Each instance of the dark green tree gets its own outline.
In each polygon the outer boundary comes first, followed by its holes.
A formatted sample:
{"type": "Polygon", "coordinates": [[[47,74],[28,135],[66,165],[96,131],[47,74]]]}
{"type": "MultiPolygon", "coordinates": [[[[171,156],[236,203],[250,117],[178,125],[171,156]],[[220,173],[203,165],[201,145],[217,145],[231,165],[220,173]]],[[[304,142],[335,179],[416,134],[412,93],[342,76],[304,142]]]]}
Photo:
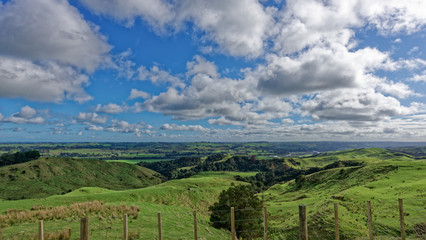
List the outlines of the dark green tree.
{"type": "Polygon", "coordinates": [[[237,237],[245,239],[253,239],[261,236],[263,231],[262,225],[263,219],[263,213],[262,209],[263,205],[262,201],[255,195],[255,192],[251,186],[239,185],[228,189],[221,192],[219,196],[219,201],[209,207],[209,211],[211,211],[210,221],[213,227],[223,229],[231,230],[231,207],[234,207],[235,217],[235,226],[237,237]]]}

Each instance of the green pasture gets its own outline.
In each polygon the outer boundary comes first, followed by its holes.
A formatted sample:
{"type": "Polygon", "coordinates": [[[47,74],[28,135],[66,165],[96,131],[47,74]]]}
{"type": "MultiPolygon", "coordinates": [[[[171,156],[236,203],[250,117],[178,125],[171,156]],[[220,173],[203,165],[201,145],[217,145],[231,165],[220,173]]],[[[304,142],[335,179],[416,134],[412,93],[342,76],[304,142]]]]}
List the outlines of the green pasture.
{"type": "MultiPolygon", "coordinates": [[[[222,174],[216,173],[203,173],[203,175],[186,179],[174,180],[161,184],[145,188],[121,191],[116,191],[99,188],[81,188],[64,195],[57,195],[41,199],[29,199],[13,201],[0,201],[0,213],[4,213],[8,209],[30,209],[34,206],[40,205],[47,206],[56,206],[69,205],[76,202],[92,201],[97,200],[113,205],[125,204],[129,205],[133,204],[139,207],[140,211],[137,219],[130,219],[129,231],[138,232],[147,239],[155,239],[157,235],[157,213],[161,211],[163,226],[163,236],[167,239],[189,239],[193,233],[193,223],[192,212],[195,208],[198,212],[199,236],[208,239],[223,239],[229,236],[228,232],[212,228],[209,224],[207,208],[216,201],[220,192],[233,184],[245,184],[234,180],[232,176],[239,173],[226,173],[222,174]]],[[[110,237],[121,236],[122,224],[120,215],[110,219],[100,220],[99,216],[90,216],[91,223],[93,227],[91,239],[104,239],[110,237]]],[[[36,231],[37,223],[33,222],[6,227],[2,229],[2,239],[12,239],[11,236],[28,236],[36,231]]],[[[58,230],[71,227],[73,234],[78,235],[79,224],[77,217],[72,219],[45,221],[46,231],[52,230],[58,230]]]]}

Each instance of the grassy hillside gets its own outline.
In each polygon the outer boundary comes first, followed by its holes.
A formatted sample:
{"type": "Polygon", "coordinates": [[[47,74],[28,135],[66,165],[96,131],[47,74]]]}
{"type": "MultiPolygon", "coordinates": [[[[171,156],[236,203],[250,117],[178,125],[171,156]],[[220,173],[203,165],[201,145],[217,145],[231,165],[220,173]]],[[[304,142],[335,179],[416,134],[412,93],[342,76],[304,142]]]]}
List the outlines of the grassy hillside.
{"type": "Polygon", "coordinates": [[[146,187],[151,185],[160,183],[161,181],[156,175],[154,171],[139,166],[122,163],[110,163],[98,160],[88,160],[64,158],[42,158],[42,159],[0,168],[0,199],[7,199],[38,198],[58,194],[63,194],[82,187],[99,187],[117,190],[146,187]]]}
{"type": "MultiPolygon", "coordinates": [[[[373,211],[373,228],[377,239],[397,239],[399,225],[398,198],[403,198],[408,239],[417,239],[416,234],[426,229],[425,217],[426,213],[426,161],[417,159],[405,154],[396,153],[381,149],[371,148],[325,153],[310,157],[280,159],[300,168],[321,167],[336,161],[356,160],[364,162],[362,166],[333,168],[301,177],[291,181],[274,185],[258,197],[264,199],[269,211],[269,239],[298,239],[298,204],[306,204],[308,211],[309,239],[315,240],[334,239],[334,222],[333,203],[337,202],[339,207],[341,239],[367,239],[368,231],[366,221],[366,201],[371,199],[373,211]]],[[[193,239],[192,210],[198,210],[198,221],[199,237],[203,239],[230,239],[229,232],[212,228],[209,222],[208,206],[216,202],[220,192],[233,184],[248,184],[234,180],[236,175],[247,177],[254,176],[255,172],[203,172],[189,178],[174,180],[144,188],[119,191],[96,187],[86,187],[61,195],[51,196],[46,198],[11,201],[0,201],[0,215],[1,239],[7,239],[18,234],[22,239],[26,239],[37,230],[36,219],[14,223],[8,222],[7,213],[21,215],[36,211],[41,206],[48,206],[48,210],[63,206],[69,210],[74,203],[102,201],[105,206],[121,209],[120,205],[133,206],[139,210],[137,217],[130,217],[130,231],[143,237],[134,239],[157,239],[157,212],[161,212],[163,224],[163,239],[193,239]]],[[[91,239],[119,239],[121,235],[121,213],[88,212],[91,217],[92,234],[91,239]]],[[[57,219],[53,217],[45,220],[46,231],[57,231],[70,226],[74,237],[78,235],[79,224],[78,220],[80,216],[76,212],[74,216],[57,219]]],[[[106,162],[100,162],[98,168],[82,173],[86,175],[96,171],[100,178],[100,169],[109,170],[103,167],[106,162]]],[[[130,167],[116,163],[108,163],[115,166],[130,167]]],[[[224,209],[224,214],[230,210],[224,209]]]]}
{"type": "Polygon", "coordinates": [[[355,161],[361,161],[370,163],[379,162],[386,160],[397,160],[399,161],[412,160],[415,158],[407,154],[395,152],[388,150],[377,148],[364,148],[362,149],[354,149],[341,151],[320,153],[315,155],[301,158],[290,158],[294,161],[289,161],[288,157],[286,160],[288,164],[297,168],[322,167],[333,162],[340,161],[346,161],[350,160],[355,161]],[[293,164],[295,160],[299,164],[293,164]]]}
{"type": "MultiPolygon", "coordinates": [[[[217,172],[211,173],[205,172],[200,175],[185,179],[174,180],[146,188],[118,191],[89,187],[81,188],[69,193],[41,199],[28,199],[13,201],[0,201],[0,226],[7,209],[18,209],[31,212],[39,206],[47,206],[51,209],[60,206],[69,206],[75,203],[98,200],[109,206],[113,205],[117,206],[123,204],[129,206],[134,205],[140,209],[137,219],[130,217],[129,231],[135,233],[139,231],[143,239],[156,239],[157,233],[157,212],[162,212],[163,234],[164,239],[191,239],[193,235],[193,225],[192,212],[195,208],[198,212],[198,221],[199,237],[203,239],[225,239],[229,237],[229,233],[222,230],[215,229],[209,225],[207,208],[216,201],[218,196],[221,191],[228,188],[233,184],[247,184],[233,180],[238,173],[217,172]]],[[[121,230],[122,224],[120,215],[112,218],[110,214],[102,217],[102,213],[91,213],[91,239],[119,239],[122,235],[121,230]]],[[[25,238],[35,233],[37,224],[36,220],[3,225],[1,239],[9,239],[17,234],[25,238]],[[26,232],[21,233],[22,229],[26,232]]],[[[46,231],[55,231],[71,227],[73,236],[79,236],[79,215],[65,219],[45,220],[46,231]]],[[[247,175],[253,173],[241,173],[247,175]]]]}
{"type": "Polygon", "coordinates": [[[421,147],[402,147],[389,149],[392,151],[404,153],[421,158],[426,158],[426,147],[425,146],[421,147]]]}
{"type": "Polygon", "coordinates": [[[263,194],[268,204],[273,219],[276,219],[272,222],[277,235],[281,237],[293,237],[297,235],[298,227],[298,204],[307,204],[308,214],[308,222],[312,235],[311,239],[334,239],[334,232],[333,203],[337,202],[339,206],[341,231],[343,239],[355,239],[368,236],[368,230],[366,222],[366,200],[372,200],[374,229],[377,239],[395,239],[399,232],[398,198],[403,198],[406,214],[407,232],[411,239],[416,239],[416,232],[426,227],[425,217],[426,211],[426,161],[387,160],[372,159],[373,161],[364,166],[328,170],[309,175],[300,181],[292,181],[274,186],[263,194]]]}

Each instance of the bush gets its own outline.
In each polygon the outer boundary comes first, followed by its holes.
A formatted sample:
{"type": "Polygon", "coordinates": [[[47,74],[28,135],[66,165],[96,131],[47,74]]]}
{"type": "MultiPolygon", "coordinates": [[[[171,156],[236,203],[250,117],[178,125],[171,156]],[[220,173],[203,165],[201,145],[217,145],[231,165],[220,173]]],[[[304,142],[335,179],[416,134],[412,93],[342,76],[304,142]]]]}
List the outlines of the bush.
{"type": "Polygon", "coordinates": [[[210,221],[213,227],[223,229],[231,230],[231,207],[234,207],[235,211],[235,226],[237,237],[245,239],[253,239],[262,236],[262,224],[263,220],[262,215],[263,202],[255,195],[255,191],[250,186],[240,185],[238,186],[232,187],[227,190],[222,191],[219,196],[219,201],[210,206],[209,211],[211,211],[210,221]]]}

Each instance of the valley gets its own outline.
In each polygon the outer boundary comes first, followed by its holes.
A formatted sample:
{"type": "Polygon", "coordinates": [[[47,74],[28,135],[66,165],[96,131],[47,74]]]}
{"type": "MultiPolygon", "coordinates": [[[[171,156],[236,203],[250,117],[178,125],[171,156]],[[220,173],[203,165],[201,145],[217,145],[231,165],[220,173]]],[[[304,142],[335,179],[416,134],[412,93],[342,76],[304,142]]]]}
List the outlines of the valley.
{"type": "MultiPolygon", "coordinates": [[[[299,229],[298,205],[305,204],[307,209],[309,239],[335,239],[334,202],[338,204],[340,239],[368,239],[368,233],[366,201],[371,201],[373,229],[376,239],[399,239],[400,231],[398,199],[403,198],[407,239],[420,239],[425,236],[426,218],[426,161],[421,155],[413,156],[409,154],[380,148],[359,148],[336,151],[297,154],[281,157],[259,157],[254,154],[240,155],[217,150],[205,155],[185,155],[172,160],[146,161],[136,164],[116,163],[103,160],[44,156],[29,162],[0,167],[1,190],[0,213],[1,239],[29,239],[37,234],[37,225],[40,218],[44,219],[45,232],[59,233],[70,228],[71,239],[79,239],[80,218],[90,216],[91,239],[121,239],[123,230],[122,214],[129,214],[129,239],[158,239],[158,213],[161,212],[163,239],[194,239],[193,210],[197,211],[198,239],[230,239],[229,230],[212,228],[209,207],[218,201],[221,192],[233,186],[244,185],[251,186],[268,211],[268,239],[298,239],[299,229]]],[[[260,221],[264,219],[235,219],[241,222],[260,221]]],[[[230,214],[230,209],[223,209],[223,214],[230,214]]],[[[236,213],[249,209],[236,209],[236,213]]],[[[252,239],[264,239],[262,235],[252,239]]],[[[256,150],[246,150],[251,154],[256,150]]],[[[273,150],[266,153],[274,154],[273,150]]]]}

